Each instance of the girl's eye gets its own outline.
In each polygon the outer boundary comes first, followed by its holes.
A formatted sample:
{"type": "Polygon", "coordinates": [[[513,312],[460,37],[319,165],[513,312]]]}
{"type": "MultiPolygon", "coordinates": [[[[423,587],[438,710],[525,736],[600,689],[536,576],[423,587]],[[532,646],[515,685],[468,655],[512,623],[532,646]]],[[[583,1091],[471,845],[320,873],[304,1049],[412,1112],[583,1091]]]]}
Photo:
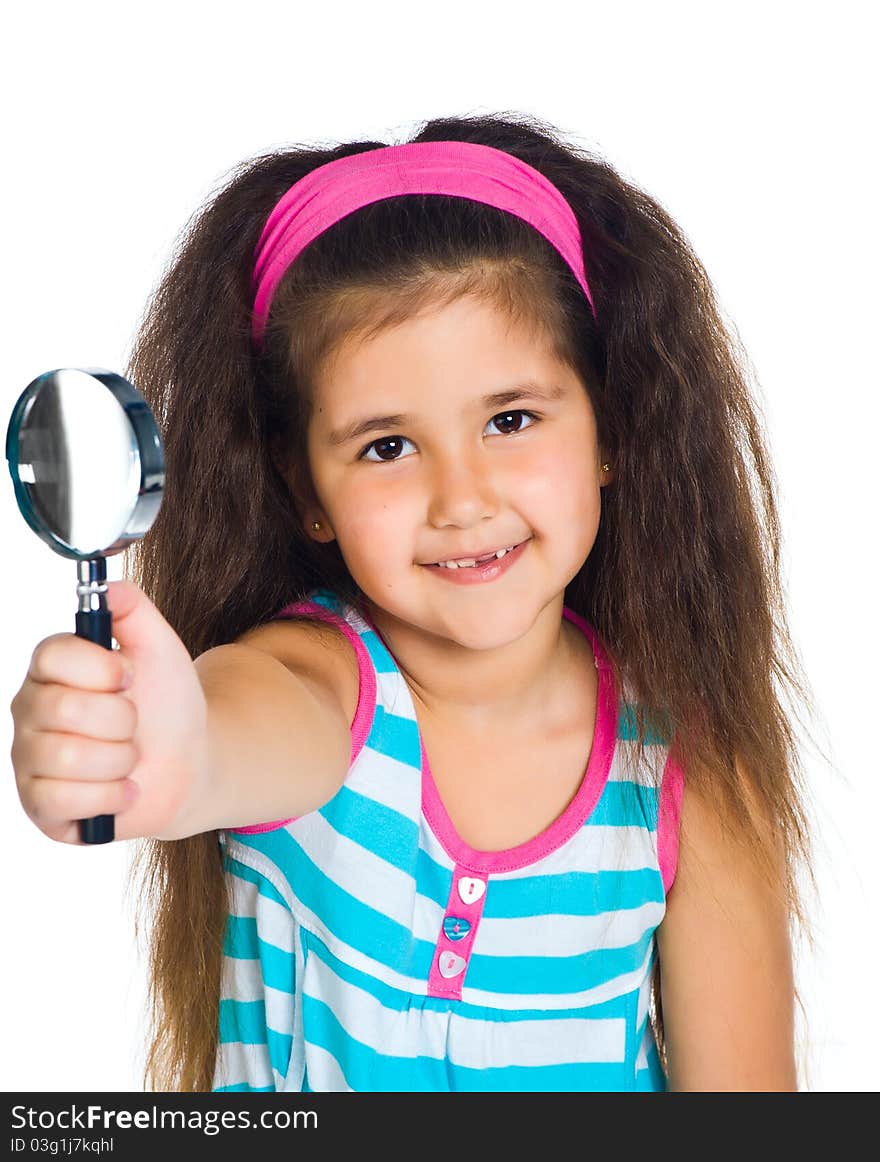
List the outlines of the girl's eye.
{"type": "MultiPolygon", "coordinates": [[[[381,438],[371,442],[361,452],[358,458],[376,462],[393,462],[404,458],[400,453],[404,444],[412,444],[407,438],[395,435],[381,438]]],[[[497,413],[488,423],[495,424],[500,434],[510,435],[529,427],[538,418],[532,412],[520,410],[503,413],[497,413]],[[523,425],[524,418],[529,422],[523,425]]]]}
{"type": "Polygon", "coordinates": [[[411,442],[404,437],[394,436],[379,438],[367,445],[360,454],[360,458],[370,460],[374,462],[388,462],[403,458],[398,454],[402,445],[411,442]],[[368,455],[375,449],[377,455],[368,455]]]}
{"type": "Polygon", "coordinates": [[[524,430],[522,422],[523,418],[528,418],[529,422],[525,427],[531,426],[531,424],[537,417],[531,412],[519,410],[504,413],[500,413],[493,417],[489,422],[491,424],[497,424],[500,420],[500,428],[501,434],[505,435],[514,434],[518,431],[524,430]]]}

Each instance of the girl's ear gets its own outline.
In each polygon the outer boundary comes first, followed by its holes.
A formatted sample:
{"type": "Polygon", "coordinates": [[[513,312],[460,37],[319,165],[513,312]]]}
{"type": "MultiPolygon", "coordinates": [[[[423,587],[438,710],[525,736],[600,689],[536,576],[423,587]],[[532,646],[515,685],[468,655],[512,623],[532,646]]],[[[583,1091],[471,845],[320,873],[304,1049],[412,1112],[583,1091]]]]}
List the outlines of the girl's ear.
{"type": "Polygon", "coordinates": [[[304,531],[311,539],[323,543],[327,543],[335,539],[335,534],[323,510],[316,504],[306,508],[302,519],[304,531]]]}
{"type": "Polygon", "coordinates": [[[286,484],[292,501],[300,518],[303,530],[311,539],[324,543],[334,540],[335,534],[329,521],[318,501],[306,466],[299,461],[292,461],[276,437],[270,440],[270,453],[274,465],[286,484]]]}

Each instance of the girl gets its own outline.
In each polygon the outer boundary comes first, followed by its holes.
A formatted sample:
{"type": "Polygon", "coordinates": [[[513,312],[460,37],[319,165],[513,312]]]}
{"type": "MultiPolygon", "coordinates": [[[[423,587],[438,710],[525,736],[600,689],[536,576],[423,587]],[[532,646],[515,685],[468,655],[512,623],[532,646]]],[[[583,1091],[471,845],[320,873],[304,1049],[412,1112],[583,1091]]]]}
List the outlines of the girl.
{"type": "Polygon", "coordinates": [[[782,693],[809,699],[785,622],[773,475],[736,346],[721,321],[709,280],[678,227],[655,201],[537,119],[500,116],[432,120],[406,145],[367,142],[273,153],[245,163],[191,225],[145,316],[128,369],[162,425],[168,469],[164,504],[124,580],[108,587],[118,654],[64,633],[39,644],[15,702],[13,760],[23,807],[49,837],[76,843],[78,818],[113,812],[118,838],[149,837],[138,853],[150,915],[153,1024],[146,1084],[163,1089],[541,1090],[796,1089],[791,928],[802,916],[796,873],[809,854],[797,749],[782,693]]]}

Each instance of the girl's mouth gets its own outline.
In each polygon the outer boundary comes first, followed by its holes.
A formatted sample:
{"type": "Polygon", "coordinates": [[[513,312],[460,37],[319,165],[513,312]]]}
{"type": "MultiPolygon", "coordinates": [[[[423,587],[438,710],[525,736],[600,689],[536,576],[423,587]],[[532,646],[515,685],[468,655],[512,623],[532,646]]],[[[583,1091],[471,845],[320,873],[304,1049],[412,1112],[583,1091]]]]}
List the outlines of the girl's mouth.
{"type": "Polygon", "coordinates": [[[486,559],[449,564],[439,563],[422,566],[439,577],[454,584],[477,584],[494,580],[506,573],[521,556],[529,540],[527,540],[507,550],[500,556],[493,554],[486,559]]]}

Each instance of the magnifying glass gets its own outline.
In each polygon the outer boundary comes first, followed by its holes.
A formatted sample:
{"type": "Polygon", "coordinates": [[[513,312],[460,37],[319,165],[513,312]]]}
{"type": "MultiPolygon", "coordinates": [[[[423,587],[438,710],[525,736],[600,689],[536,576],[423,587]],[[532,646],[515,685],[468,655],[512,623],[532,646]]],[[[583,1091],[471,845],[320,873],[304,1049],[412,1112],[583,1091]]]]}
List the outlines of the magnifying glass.
{"type": "MultiPolygon", "coordinates": [[[[57,554],[78,561],[76,634],[112,650],[112,618],[106,602],[107,580],[106,559],[144,536],[157,516],[161,504],[165,477],[164,449],[155,419],[144,397],[129,382],[114,372],[96,368],[63,368],[41,374],[28,385],[15,404],[6,435],[6,455],[19,509],[26,522],[57,554]]],[[[79,821],[80,839],[89,845],[110,842],[114,837],[114,815],[102,815],[79,821]]]]}

